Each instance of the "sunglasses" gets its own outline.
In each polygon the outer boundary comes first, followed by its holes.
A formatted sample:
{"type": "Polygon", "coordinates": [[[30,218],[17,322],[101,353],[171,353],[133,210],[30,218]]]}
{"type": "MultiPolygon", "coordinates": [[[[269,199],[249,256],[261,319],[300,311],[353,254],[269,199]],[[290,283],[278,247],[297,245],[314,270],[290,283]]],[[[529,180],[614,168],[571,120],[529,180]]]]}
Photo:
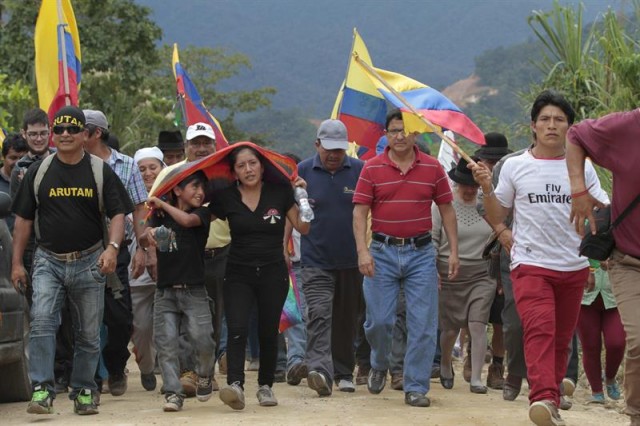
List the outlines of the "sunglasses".
{"type": "Polygon", "coordinates": [[[53,133],[57,135],[62,135],[67,130],[68,134],[73,135],[77,134],[83,131],[83,128],[79,126],[75,125],[66,126],[62,126],[56,125],[58,126],[53,126],[53,133]]]}

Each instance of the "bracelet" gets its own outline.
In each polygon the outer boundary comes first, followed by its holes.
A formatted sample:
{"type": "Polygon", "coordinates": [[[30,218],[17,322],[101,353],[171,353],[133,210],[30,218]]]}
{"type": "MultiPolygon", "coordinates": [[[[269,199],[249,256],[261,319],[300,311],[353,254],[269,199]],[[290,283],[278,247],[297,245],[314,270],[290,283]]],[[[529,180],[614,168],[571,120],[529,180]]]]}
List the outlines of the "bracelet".
{"type": "Polygon", "coordinates": [[[495,189],[492,184],[491,189],[488,193],[484,194],[484,196],[488,198],[495,195],[495,189]]]}
{"type": "Polygon", "coordinates": [[[143,247],[140,245],[138,245],[137,248],[142,250],[146,252],[148,251],[148,248],[147,247],[143,247]]]}
{"type": "Polygon", "coordinates": [[[580,197],[589,193],[588,189],[585,189],[585,190],[572,194],[571,193],[571,198],[575,198],[580,197]]]}
{"type": "Polygon", "coordinates": [[[497,232],[495,236],[496,236],[497,239],[501,234],[502,233],[509,228],[506,226],[504,226],[504,228],[498,232],[497,232]]]}

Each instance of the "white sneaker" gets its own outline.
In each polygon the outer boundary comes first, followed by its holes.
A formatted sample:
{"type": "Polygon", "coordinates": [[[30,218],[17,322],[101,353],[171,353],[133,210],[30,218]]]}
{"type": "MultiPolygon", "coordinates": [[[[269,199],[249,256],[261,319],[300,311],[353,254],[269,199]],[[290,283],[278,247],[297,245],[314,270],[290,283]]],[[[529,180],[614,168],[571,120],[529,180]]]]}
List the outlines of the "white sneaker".
{"type": "Polygon", "coordinates": [[[355,387],[352,381],[344,379],[340,379],[338,383],[338,387],[340,391],[345,392],[355,392],[355,387]]]}
{"type": "Polygon", "coordinates": [[[263,385],[259,387],[259,388],[256,394],[260,406],[265,406],[265,407],[278,405],[278,402],[273,392],[272,388],[267,385],[263,385]]]}
{"type": "Polygon", "coordinates": [[[550,401],[542,400],[544,401],[537,401],[531,404],[529,410],[529,418],[536,426],[565,426],[566,424],[558,412],[558,410],[554,404],[550,401]]]}
{"type": "Polygon", "coordinates": [[[574,383],[572,379],[566,378],[565,377],[562,381],[561,387],[563,392],[563,395],[570,397],[572,397],[574,393],[576,388],[576,384],[574,383]]]}
{"type": "Polygon", "coordinates": [[[230,407],[235,410],[241,410],[245,408],[245,402],[244,393],[242,388],[239,382],[235,382],[230,385],[223,387],[220,391],[219,397],[224,403],[230,407]]]}

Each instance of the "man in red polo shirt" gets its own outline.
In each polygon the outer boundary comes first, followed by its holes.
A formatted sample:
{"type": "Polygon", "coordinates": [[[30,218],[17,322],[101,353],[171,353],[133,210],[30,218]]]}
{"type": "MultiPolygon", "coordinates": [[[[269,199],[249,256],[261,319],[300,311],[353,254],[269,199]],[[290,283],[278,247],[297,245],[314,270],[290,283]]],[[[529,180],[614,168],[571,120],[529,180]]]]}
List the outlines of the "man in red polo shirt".
{"type": "Polygon", "coordinates": [[[445,230],[451,244],[451,255],[449,259],[449,278],[455,277],[459,266],[456,217],[452,205],[452,195],[445,172],[436,159],[420,152],[415,145],[415,135],[406,135],[400,110],[393,110],[386,117],[386,131],[388,145],[384,152],[366,163],[361,173],[353,200],[354,206],[353,225],[358,255],[359,269],[365,277],[363,287],[366,306],[365,334],[371,346],[371,369],[368,379],[368,391],[378,395],[385,386],[391,348],[392,331],[396,318],[396,303],[400,286],[404,287],[406,300],[408,337],[404,363],[404,380],[405,403],[412,406],[427,407],[431,404],[428,397],[430,373],[435,352],[437,331],[438,279],[435,262],[436,251],[431,242],[431,208],[433,201],[438,205],[445,230]],[[366,243],[367,218],[370,211],[371,215],[372,242],[369,248],[366,243]]]}

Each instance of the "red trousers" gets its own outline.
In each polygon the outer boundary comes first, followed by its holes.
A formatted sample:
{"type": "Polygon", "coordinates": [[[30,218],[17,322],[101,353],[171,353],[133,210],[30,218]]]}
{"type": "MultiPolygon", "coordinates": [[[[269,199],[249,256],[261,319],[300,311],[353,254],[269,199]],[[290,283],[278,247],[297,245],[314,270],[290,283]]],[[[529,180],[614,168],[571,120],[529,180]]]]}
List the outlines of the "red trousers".
{"type": "Polygon", "coordinates": [[[604,335],[604,345],[606,350],[605,377],[609,379],[615,378],[624,357],[625,347],[625,332],[617,308],[606,309],[602,298],[599,294],[591,305],[582,305],[579,318],[578,331],[583,350],[582,359],[585,372],[593,393],[603,393],[601,354],[603,337],[604,335]]]}
{"type": "Polygon", "coordinates": [[[588,276],[588,268],[576,271],[564,272],[528,265],[519,265],[511,274],[514,296],[517,310],[522,322],[527,376],[530,388],[529,399],[531,403],[547,399],[558,405],[560,399],[559,386],[566,373],[571,340],[577,324],[583,292],[588,276]]]}

